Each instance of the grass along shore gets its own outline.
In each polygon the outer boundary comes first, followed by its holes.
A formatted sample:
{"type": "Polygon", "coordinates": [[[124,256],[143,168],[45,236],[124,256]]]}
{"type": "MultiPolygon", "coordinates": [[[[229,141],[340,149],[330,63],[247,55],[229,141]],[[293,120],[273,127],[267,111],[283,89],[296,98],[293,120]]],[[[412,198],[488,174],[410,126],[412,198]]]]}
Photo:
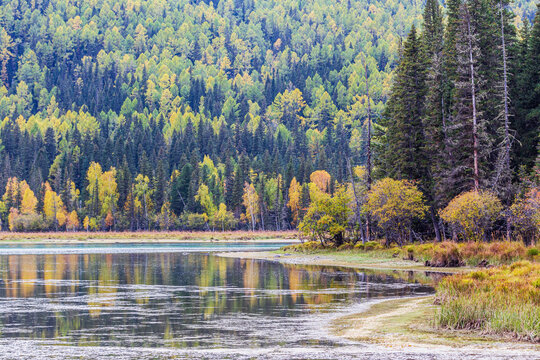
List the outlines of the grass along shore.
{"type": "Polygon", "coordinates": [[[457,274],[443,279],[437,286],[436,303],[441,304],[435,316],[437,325],[443,328],[477,330],[486,333],[511,336],[520,339],[540,343],[540,263],[532,263],[528,261],[521,261],[498,267],[470,272],[466,274],[457,274]]]}
{"type": "MultiPolygon", "coordinates": [[[[271,260],[289,264],[340,266],[361,269],[369,269],[437,272],[454,273],[436,284],[437,295],[420,301],[407,299],[391,300],[374,305],[369,311],[338,320],[331,330],[338,335],[357,340],[383,341],[387,337],[401,336],[404,342],[434,342],[428,340],[436,335],[437,343],[470,345],[476,342],[520,340],[540,344],[540,258],[538,248],[517,243],[498,242],[488,243],[435,243],[412,245],[401,248],[385,248],[374,242],[355,247],[346,245],[338,249],[321,246],[314,242],[287,246],[274,252],[250,252],[221,254],[225,256],[271,260]],[[369,317],[371,313],[376,313],[377,319],[360,320],[369,317]],[[375,327],[370,325],[381,319],[382,323],[375,327]],[[399,304],[401,311],[395,310],[399,304]]],[[[534,346],[535,351],[540,351],[540,346],[534,346]]]]}
{"type": "Polygon", "coordinates": [[[236,242],[239,241],[244,242],[257,241],[290,243],[297,242],[297,231],[257,231],[253,232],[245,231],[214,232],[162,231],[141,231],[139,232],[46,232],[26,233],[0,232],[0,244],[5,243],[45,243],[49,244],[62,243],[82,243],[86,242],[91,243],[130,243],[161,242],[165,243],[178,242],[211,241],[236,242]]]}

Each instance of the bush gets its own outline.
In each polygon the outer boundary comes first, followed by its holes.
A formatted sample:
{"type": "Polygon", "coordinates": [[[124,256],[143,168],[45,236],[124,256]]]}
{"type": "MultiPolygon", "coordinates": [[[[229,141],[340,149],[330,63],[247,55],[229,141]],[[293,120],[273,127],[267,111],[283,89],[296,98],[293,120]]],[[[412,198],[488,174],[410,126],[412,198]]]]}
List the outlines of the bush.
{"type": "Polygon", "coordinates": [[[527,192],[524,197],[518,198],[510,208],[510,222],[512,225],[516,234],[524,241],[528,243],[534,241],[540,233],[540,188],[536,187],[527,192]]]}
{"type": "Polygon", "coordinates": [[[489,192],[482,192],[471,191],[462,194],[451,200],[447,207],[439,213],[441,218],[451,226],[456,233],[460,235],[462,239],[478,241],[485,240],[486,232],[490,230],[493,224],[500,214],[503,208],[501,202],[496,196],[489,192]]]}
{"type": "Polygon", "coordinates": [[[189,229],[198,230],[204,230],[208,229],[208,217],[206,214],[190,213],[184,218],[186,224],[189,229]]]}
{"type": "Polygon", "coordinates": [[[299,225],[299,229],[304,235],[308,236],[313,240],[319,240],[322,245],[326,245],[327,242],[332,241],[337,246],[341,246],[344,240],[345,232],[348,226],[349,216],[351,212],[349,205],[351,201],[350,195],[345,187],[339,188],[333,196],[323,192],[312,186],[312,201],[303,219],[299,225]]]}
{"type": "Polygon", "coordinates": [[[23,231],[27,232],[32,231],[41,231],[47,229],[47,225],[43,219],[43,217],[35,213],[32,214],[18,215],[12,219],[13,231],[21,232],[23,231]]]}
{"type": "Polygon", "coordinates": [[[408,240],[413,220],[417,218],[422,218],[427,210],[422,194],[415,185],[408,181],[404,180],[395,180],[387,178],[378,181],[368,193],[368,198],[363,210],[370,213],[372,217],[385,232],[387,240],[387,247],[393,240],[401,246],[404,242],[408,240]]]}
{"type": "Polygon", "coordinates": [[[531,248],[527,250],[527,256],[531,258],[535,258],[534,257],[539,255],[540,254],[540,250],[536,248],[531,248]]]}
{"type": "Polygon", "coordinates": [[[521,260],[526,259],[535,260],[535,248],[527,248],[520,242],[500,242],[491,243],[477,242],[458,243],[452,242],[431,243],[423,244],[412,244],[407,246],[402,249],[402,255],[404,259],[424,262],[428,265],[439,267],[453,267],[465,265],[465,264],[470,266],[507,264],[517,260],[521,260]]]}

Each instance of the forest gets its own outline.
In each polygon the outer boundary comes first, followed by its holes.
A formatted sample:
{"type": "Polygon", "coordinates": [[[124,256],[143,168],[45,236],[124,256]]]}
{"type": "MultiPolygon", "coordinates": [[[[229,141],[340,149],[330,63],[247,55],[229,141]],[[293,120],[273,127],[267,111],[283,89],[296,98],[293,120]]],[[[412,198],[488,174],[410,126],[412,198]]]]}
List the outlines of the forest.
{"type": "Polygon", "coordinates": [[[287,230],[299,227],[302,233],[322,241],[382,237],[401,243],[417,238],[474,237],[483,238],[509,236],[532,240],[540,233],[539,149],[540,117],[540,15],[533,1],[458,0],[418,2],[414,1],[246,0],[207,1],[129,0],[5,0],[0,5],[0,229],[14,231],[183,230],[287,230]]]}

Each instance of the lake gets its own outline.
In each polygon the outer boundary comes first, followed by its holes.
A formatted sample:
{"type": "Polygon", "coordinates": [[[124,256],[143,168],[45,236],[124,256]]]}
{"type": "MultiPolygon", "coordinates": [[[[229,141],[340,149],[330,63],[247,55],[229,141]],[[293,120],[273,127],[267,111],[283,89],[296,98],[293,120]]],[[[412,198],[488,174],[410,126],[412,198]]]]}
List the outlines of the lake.
{"type": "Polygon", "coordinates": [[[346,358],[342,350],[351,347],[360,352],[362,345],[334,337],[326,331],[329,321],[338,316],[361,310],[370,301],[389,297],[422,295],[434,292],[426,275],[417,276],[411,273],[364,271],[331,267],[287,265],[269,261],[217,257],[213,251],[256,250],[276,248],[284,244],[229,243],[223,244],[194,243],[190,244],[128,245],[124,244],[61,246],[12,245],[0,247],[0,358],[102,359],[211,358],[250,358],[254,357],[295,358],[334,356],[346,358]]]}

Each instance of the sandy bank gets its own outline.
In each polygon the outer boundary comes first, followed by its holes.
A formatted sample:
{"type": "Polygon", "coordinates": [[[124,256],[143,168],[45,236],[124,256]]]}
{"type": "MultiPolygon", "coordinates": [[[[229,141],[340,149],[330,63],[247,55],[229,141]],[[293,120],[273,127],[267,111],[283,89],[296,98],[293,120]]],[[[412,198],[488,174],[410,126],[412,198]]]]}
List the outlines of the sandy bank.
{"type": "Polygon", "coordinates": [[[470,351],[481,351],[486,357],[490,353],[497,354],[506,353],[515,355],[518,353],[529,356],[540,356],[540,344],[521,342],[508,338],[504,338],[475,333],[470,331],[461,331],[443,330],[435,328],[433,324],[434,315],[437,308],[433,303],[433,296],[423,297],[392,299],[374,303],[369,309],[363,312],[342,317],[334,320],[330,326],[331,333],[351,340],[378,344],[385,347],[394,348],[428,347],[434,351],[453,348],[470,351]]]}
{"type": "Polygon", "coordinates": [[[255,252],[231,252],[219,253],[218,256],[275,261],[287,264],[310,265],[335,266],[362,269],[385,270],[419,271],[424,272],[454,273],[470,270],[467,268],[447,268],[427,267],[414,261],[402,260],[398,258],[384,257],[380,256],[375,252],[363,252],[351,253],[341,252],[313,254],[290,253],[263,251],[257,251],[255,252]]]}

